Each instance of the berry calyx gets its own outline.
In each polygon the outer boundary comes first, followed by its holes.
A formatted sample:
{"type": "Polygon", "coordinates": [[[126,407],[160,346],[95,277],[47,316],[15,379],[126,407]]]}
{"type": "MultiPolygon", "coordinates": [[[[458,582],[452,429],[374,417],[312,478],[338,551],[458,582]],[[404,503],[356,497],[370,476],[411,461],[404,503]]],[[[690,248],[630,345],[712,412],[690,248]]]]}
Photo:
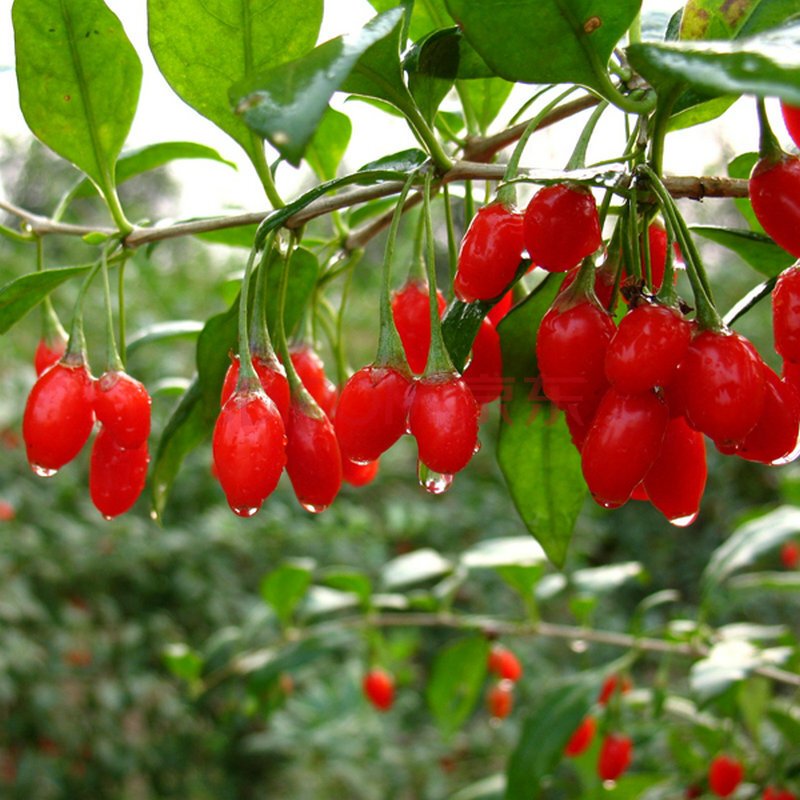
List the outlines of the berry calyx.
{"type": "Polygon", "coordinates": [[[94,382],[94,410],[97,418],[117,441],[121,447],[133,449],[138,447],[147,440],[150,433],[151,415],[151,399],[144,385],[126,373],[118,370],[109,370],[94,382]]]}
{"type": "Polygon", "coordinates": [[[130,448],[122,446],[116,436],[105,426],[101,426],[93,444],[90,463],[89,484],[90,495],[93,503],[100,513],[107,519],[113,518],[129,510],[135,503],[145,486],[149,456],[146,438],[139,446],[130,448]]]}
{"type": "MultiPolygon", "coordinates": [[[[252,364],[260,381],[262,389],[275,404],[285,425],[288,420],[288,414],[290,402],[290,390],[284,367],[277,358],[267,361],[254,354],[251,359],[252,364]]],[[[231,364],[226,372],[221,393],[220,407],[224,406],[227,401],[234,393],[239,379],[240,364],[238,355],[231,354],[231,364]]]]}
{"type": "Polygon", "coordinates": [[[578,184],[557,184],[543,187],[531,199],[524,214],[523,233],[525,246],[534,264],[550,272],[566,272],[580,262],[583,258],[592,254],[602,245],[602,237],[595,199],[590,190],[578,184]]]}
{"type": "Polygon", "coordinates": [[[477,300],[488,300],[499,296],[514,278],[521,259],[524,246],[522,233],[523,223],[522,215],[499,202],[495,202],[480,209],[473,218],[463,238],[459,252],[457,269],[454,281],[454,291],[459,299],[467,303],[477,300]]]}
{"type": "MultiPolygon", "coordinates": [[[[404,349],[410,369],[416,374],[421,374],[424,370],[427,362],[430,345],[431,329],[429,307],[429,292],[427,283],[412,278],[399,290],[392,293],[391,307],[394,321],[404,349]]],[[[437,299],[440,317],[447,303],[442,294],[437,291],[437,299]]]]}
{"type": "Polygon", "coordinates": [[[744,776],[744,768],[739,760],[724,754],[717,756],[713,759],[709,768],[708,778],[710,790],[716,795],[723,798],[730,796],[740,784],[744,776]]]}
{"type": "Polygon", "coordinates": [[[85,363],[69,364],[62,360],[43,373],[36,381],[28,397],[24,413],[22,431],[28,459],[32,468],[39,476],[50,476],[67,463],[76,457],[88,439],[94,422],[93,399],[93,382],[85,363]]]}
{"type": "Polygon", "coordinates": [[[564,755],[570,757],[575,757],[580,755],[588,749],[594,738],[596,731],[596,719],[591,715],[587,715],[578,726],[565,746],[564,751],[564,755]]]}
{"type": "Polygon", "coordinates": [[[597,767],[598,776],[604,781],[615,781],[624,774],[630,765],[633,753],[633,744],[631,738],[622,734],[607,734],[603,740],[598,758],[597,767]]]}
{"type": "Polygon", "coordinates": [[[499,719],[506,718],[511,713],[513,706],[513,683],[508,680],[502,680],[490,688],[486,698],[487,708],[492,718],[499,719]]]}
{"type": "Polygon", "coordinates": [[[212,443],[215,473],[222,487],[231,508],[237,515],[246,517],[254,515],[276,487],[287,458],[286,434],[278,409],[269,397],[259,388],[234,393],[226,402],[216,421],[212,443]]]}
{"type": "Polygon", "coordinates": [[[368,671],[363,680],[362,687],[365,696],[374,707],[380,711],[388,711],[392,706],[394,701],[395,691],[394,678],[390,673],[383,669],[378,667],[374,667],[368,671]]]}
{"type": "Polygon", "coordinates": [[[749,181],[749,193],[754,213],[768,235],[782,248],[796,257],[800,257],[800,158],[783,153],[777,156],[771,154],[761,158],[752,170],[749,181]]]}
{"type": "Polygon", "coordinates": [[[523,672],[521,664],[513,652],[507,648],[499,644],[494,644],[490,650],[487,667],[488,671],[496,675],[500,678],[515,682],[519,680],[523,672]]]}

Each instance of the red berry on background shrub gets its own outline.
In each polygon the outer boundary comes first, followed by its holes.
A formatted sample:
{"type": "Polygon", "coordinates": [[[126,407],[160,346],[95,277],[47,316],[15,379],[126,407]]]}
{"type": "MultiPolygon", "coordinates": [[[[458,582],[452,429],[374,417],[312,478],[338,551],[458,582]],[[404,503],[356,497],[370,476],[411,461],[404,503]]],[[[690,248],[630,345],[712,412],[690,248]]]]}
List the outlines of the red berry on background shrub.
{"type": "MultiPolygon", "coordinates": [[[[253,366],[259,378],[263,390],[275,404],[281,416],[284,426],[287,424],[290,401],[290,390],[284,367],[277,358],[268,363],[254,355],[251,360],[253,366]]],[[[239,376],[240,364],[238,355],[231,354],[231,363],[224,378],[220,401],[221,408],[235,392],[239,376]]]]}
{"type": "MultiPolygon", "coordinates": [[[[652,281],[651,288],[654,292],[658,292],[662,285],[665,271],[668,239],[667,231],[659,221],[650,224],[648,228],[648,239],[650,254],[651,277],[652,281]]],[[[673,246],[675,260],[681,260],[681,254],[678,246],[675,242],[673,246]]],[[[642,274],[644,278],[645,265],[644,254],[642,250],[641,261],[642,274]]],[[[627,272],[623,273],[627,276],[627,272]]]]}
{"type": "Polygon", "coordinates": [[[455,376],[434,376],[418,380],[411,404],[409,415],[409,429],[417,442],[419,460],[432,471],[443,474],[452,474],[462,470],[470,460],[477,447],[479,407],[466,383],[455,376]]]}
{"type": "Polygon", "coordinates": [[[788,132],[797,147],[800,147],[800,107],[782,101],[781,104],[782,115],[788,132]]]}
{"type": "Polygon", "coordinates": [[[37,379],[28,397],[24,413],[22,431],[28,459],[34,471],[40,475],[50,475],[76,457],[88,439],[94,422],[93,399],[94,392],[92,378],[85,364],[71,365],[59,361],[37,379]]]}
{"type": "Polygon", "coordinates": [[[618,690],[621,694],[625,694],[631,691],[632,685],[629,676],[621,677],[615,674],[611,674],[604,682],[598,695],[597,703],[601,705],[607,705],[613,694],[618,690]]]}
{"type": "Polygon", "coordinates": [[[342,470],[343,480],[355,487],[360,487],[368,484],[374,480],[379,470],[379,461],[377,460],[364,464],[357,463],[343,457],[342,462],[342,470]]]}
{"type": "Polygon", "coordinates": [[[598,503],[608,508],[618,507],[625,503],[655,461],[660,451],[669,416],[666,405],[654,391],[632,395],[622,394],[611,387],[601,400],[581,451],[583,475],[594,498],[598,503]]]}
{"type": "Polygon", "coordinates": [[[503,388],[502,355],[499,335],[488,318],[483,318],[472,346],[472,352],[470,360],[461,377],[469,387],[478,403],[482,405],[489,403],[501,396],[503,388]]]}
{"type": "Polygon", "coordinates": [[[633,394],[668,385],[674,376],[678,365],[692,339],[693,325],[677,310],[656,303],[643,303],[629,311],[621,321],[608,346],[605,357],[605,374],[610,384],[622,392],[633,394]]]}
{"type": "Polygon", "coordinates": [[[749,193],[754,213],[768,235],[782,248],[796,257],[800,257],[800,157],[783,154],[779,161],[769,157],[761,158],[752,170],[749,181],[749,193]]]}
{"type": "Polygon", "coordinates": [[[780,551],[780,557],[782,565],[787,569],[796,569],[800,563],[800,544],[795,541],[787,541],[782,544],[780,551]]]}
{"type": "Polygon", "coordinates": [[[292,363],[305,388],[318,405],[327,413],[326,409],[331,407],[331,403],[335,404],[336,387],[327,377],[324,370],[324,363],[318,353],[311,347],[304,344],[292,346],[290,354],[292,363]]]}
{"type": "Polygon", "coordinates": [[[647,498],[671,523],[682,526],[690,524],[697,516],[707,477],[706,450],[704,435],[689,426],[684,417],[672,417],[667,426],[659,455],[644,477],[644,484],[647,498]]]}
{"type": "Polygon", "coordinates": [[[490,650],[487,667],[488,671],[496,675],[500,678],[515,682],[519,680],[522,675],[523,670],[521,664],[513,652],[507,648],[499,644],[494,644],[490,650]]]}
{"type": "Polygon", "coordinates": [[[0,521],[4,522],[8,522],[12,520],[16,517],[16,510],[12,504],[5,500],[0,500],[0,521]]]}
{"type": "Polygon", "coordinates": [[[93,444],[90,463],[89,484],[90,495],[93,503],[98,510],[106,519],[110,519],[128,511],[135,503],[145,486],[149,455],[146,440],[134,448],[124,448],[105,426],[101,426],[93,444]]]}
{"type": "Polygon", "coordinates": [[[596,731],[596,721],[593,716],[587,715],[578,726],[565,746],[564,751],[564,756],[574,757],[578,756],[585,752],[590,746],[594,738],[596,731]]]}
{"type": "Polygon", "coordinates": [[[597,767],[598,776],[604,781],[615,781],[625,773],[631,763],[633,751],[632,739],[622,734],[607,734],[603,740],[598,758],[597,767]]]}
{"type": "Polygon", "coordinates": [[[275,404],[261,389],[248,392],[234,393],[222,408],[215,425],[212,443],[215,472],[231,508],[237,515],[246,517],[254,515],[277,485],[286,460],[286,436],[282,420],[275,404]]]}
{"type": "Polygon", "coordinates": [[[506,718],[511,713],[513,706],[513,683],[510,681],[502,680],[490,688],[486,698],[487,708],[492,718],[499,719],[506,718]]]}
{"type": "MultiPolygon", "coordinates": [[[[411,279],[399,290],[392,293],[392,311],[396,327],[400,336],[410,369],[416,374],[422,374],[427,363],[431,332],[430,327],[429,293],[427,283],[411,279]]],[[[437,289],[437,298],[440,317],[447,303],[443,296],[437,289]]]]}
{"type": "Polygon", "coordinates": [[[748,340],[735,332],[704,330],[695,336],[679,365],[677,373],[669,388],[670,404],[674,403],[672,388],[685,404],[683,411],[690,425],[721,444],[740,443],[755,426],[762,413],[765,393],[764,364],[748,340]]]}
{"type": "Polygon", "coordinates": [[[410,377],[393,368],[370,365],[362,368],[352,375],[344,385],[337,404],[334,423],[343,458],[364,463],[374,461],[387,450],[405,433],[412,394],[413,383],[410,377]]]}
{"type": "Polygon", "coordinates": [[[771,786],[767,786],[764,791],[761,800],[797,800],[796,796],[791,792],[787,790],[778,788],[771,786]]]}
{"type": "Polygon", "coordinates": [[[781,272],[772,291],[772,315],[775,351],[785,360],[800,363],[800,266],[794,265],[781,272]]]}
{"type": "Polygon", "coordinates": [[[364,677],[362,687],[366,697],[374,707],[381,711],[387,711],[392,707],[394,700],[395,689],[393,676],[384,669],[376,667],[370,670],[364,677]]]}
{"type": "Polygon", "coordinates": [[[136,448],[146,441],[150,434],[151,412],[151,399],[144,385],[124,372],[115,370],[104,373],[94,384],[94,410],[97,418],[123,448],[136,448]]]}
{"type": "Polygon", "coordinates": [[[315,404],[303,399],[301,395],[293,394],[290,409],[286,451],[286,470],[299,503],[308,511],[315,513],[325,510],[334,500],[341,486],[342,478],[341,454],[333,425],[325,413],[315,404]]]}
{"type": "Polygon", "coordinates": [[[736,759],[723,754],[715,757],[711,763],[708,776],[710,791],[716,795],[723,798],[730,796],[740,784],[744,775],[743,765],[736,759]]]}
{"type": "Polygon", "coordinates": [[[37,376],[40,376],[45,370],[59,361],[66,351],[67,341],[61,337],[48,342],[44,337],[38,343],[34,358],[34,365],[37,376]]]}
{"type": "Polygon", "coordinates": [[[565,272],[575,266],[585,257],[595,252],[602,244],[602,237],[595,199],[590,190],[577,184],[558,184],[543,187],[531,199],[524,214],[523,227],[524,243],[533,263],[551,272],[565,272]]]}
{"type": "Polygon", "coordinates": [[[499,202],[495,202],[480,209],[473,218],[462,240],[458,256],[457,270],[454,280],[454,290],[457,297],[464,302],[493,299],[502,293],[514,278],[520,263],[524,247],[522,235],[523,216],[499,202]]]}

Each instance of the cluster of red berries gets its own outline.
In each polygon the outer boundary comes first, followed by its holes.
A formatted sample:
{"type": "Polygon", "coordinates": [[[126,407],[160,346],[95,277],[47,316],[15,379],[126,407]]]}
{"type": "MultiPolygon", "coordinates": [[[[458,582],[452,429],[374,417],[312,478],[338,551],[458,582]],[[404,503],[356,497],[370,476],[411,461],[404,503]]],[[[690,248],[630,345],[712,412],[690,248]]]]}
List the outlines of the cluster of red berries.
{"type": "MultiPolygon", "coordinates": [[[[721,798],[727,798],[734,794],[744,778],[745,774],[744,766],[740,760],[727,754],[719,754],[712,759],[708,772],[708,782],[710,791],[715,795],[721,798]]],[[[762,794],[761,800],[797,800],[796,796],[788,790],[771,785],[767,785],[762,794]]]]}
{"type": "Polygon", "coordinates": [[[82,356],[65,353],[66,343],[51,345],[42,341],[37,349],[35,363],[38,377],[28,397],[23,418],[23,436],[30,465],[39,476],[51,476],[76,457],[90,437],[96,420],[100,425],[91,452],[89,483],[91,500],[102,515],[110,519],[130,509],[143,490],[149,461],[147,440],[150,432],[151,399],[144,385],[120,369],[111,369],[95,380],[82,356]]]}
{"type": "Polygon", "coordinates": [[[487,671],[498,679],[489,689],[486,696],[487,709],[491,717],[498,720],[505,718],[510,714],[513,708],[513,691],[515,683],[520,679],[523,673],[522,666],[515,654],[509,649],[495,642],[490,649],[487,665],[487,671]]]}

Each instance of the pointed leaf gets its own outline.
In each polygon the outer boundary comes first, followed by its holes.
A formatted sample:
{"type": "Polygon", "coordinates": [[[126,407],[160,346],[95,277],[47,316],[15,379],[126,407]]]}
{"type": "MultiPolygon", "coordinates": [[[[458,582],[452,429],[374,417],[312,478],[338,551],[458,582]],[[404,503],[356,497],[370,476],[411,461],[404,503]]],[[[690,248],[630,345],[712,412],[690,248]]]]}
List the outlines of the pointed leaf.
{"type": "Polygon", "coordinates": [[[238,313],[239,303],[237,298],[228,310],[213,316],[206,322],[198,337],[196,352],[196,360],[199,386],[202,392],[203,404],[203,412],[212,426],[219,412],[220,394],[225,375],[230,364],[230,352],[236,351],[238,327],[238,313]]]}
{"type": "Polygon", "coordinates": [[[734,229],[717,226],[696,225],[691,226],[691,230],[712,241],[731,249],[753,268],[765,276],[772,277],[776,276],[785,268],[792,265],[796,259],[776,244],[772,238],[764,234],[749,230],[734,229]]]}
{"type": "Polygon", "coordinates": [[[148,0],[149,42],[158,67],[175,92],[192,107],[235,139],[255,162],[261,160],[261,143],[229,104],[228,88],[243,79],[299,57],[314,47],[322,18],[323,0],[293,0],[292,4],[270,0],[232,0],[210,3],[205,0],[148,0]]]}
{"type": "Polygon", "coordinates": [[[126,347],[128,357],[145,344],[173,339],[196,340],[203,327],[203,323],[195,320],[176,320],[168,322],[156,323],[140,330],[128,337],[126,347]]]}
{"type": "Polygon", "coordinates": [[[329,107],[323,116],[317,129],[305,153],[306,160],[319,179],[327,181],[335,178],[338,167],[349,143],[352,131],[352,124],[348,116],[329,107]]]}
{"type": "Polygon", "coordinates": [[[505,0],[446,0],[448,10],[475,49],[496,74],[508,80],[529,83],[577,83],[599,88],[605,83],[597,75],[603,72],[614,48],[630,26],[639,10],[642,0],[543,0],[525,3],[510,3],[505,0]]]}
{"type": "Polygon", "coordinates": [[[571,581],[576,588],[583,592],[594,594],[613,591],[633,579],[643,580],[647,575],[641,562],[625,562],[627,563],[615,564],[578,570],[572,574],[571,581]]]}
{"type": "Polygon", "coordinates": [[[282,625],[287,626],[290,622],[295,609],[302,599],[311,583],[313,563],[306,559],[286,562],[265,576],[260,585],[260,593],[264,600],[273,607],[282,625]]]}
{"type": "MultiPolygon", "coordinates": [[[[750,152],[737,155],[728,165],[728,175],[732,178],[748,179],[759,157],[757,152],[750,152]]],[[[752,230],[762,233],[764,233],[763,227],[755,216],[750,199],[746,198],[735,198],[734,201],[739,211],[746,219],[752,230]]]]}
{"type": "MultiPolygon", "coordinates": [[[[418,41],[437,28],[452,26],[454,22],[447,10],[444,0],[416,0],[410,3],[406,0],[402,5],[410,8],[410,19],[407,19],[407,35],[413,41],[418,41]]],[[[379,13],[402,4],[397,0],[370,0],[370,3],[379,13]]]]}
{"type": "Polygon", "coordinates": [[[334,92],[340,88],[364,53],[383,38],[389,36],[396,45],[396,38],[390,36],[402,19],[402,9],[397,8],[372,19],[361,31],[327,41],[296,59],[248,77],[231,87],[229,94],[233,106],[250,128],[271,142],[286,160],[298,167],[307,146],[315,132],[334,92]]]}
{"type": "Polygon", "coordinates": [[[130,128],[137,105],[142,73],[141,64],[118,19],[101,0],[15,0],[12,8],[21,112],[32,132],[54,151],[80,168],[105,191],[114,187],[114,165],[130,128]]]}
{"type": "Polygon", "coordinates": [[[499,78],[485,78],[465,81],[460,86],[468,98],[476,117],[479,130],[485,133],[497,116],[508,98],[514,85],[512,82],[499,78]]]}
{"type": "Polygon", "coordinates": [[[397,557],[384,564],[382,571],[382,582],[388,588],[396,588],[423,582],[443,577],[452,571],[452,564],[432,548],[423,548],[397,557]]]}
{"type": "MultiPolygon", "coordinates": [[[[319,263],[315,254],[305,248],[297,247],[291,255],[289,266],[289,278],[286,294],[284,312],[284,326],[287,336],[291,336],[302,316],[303,311],[313,292],[319,272],[319,263]]],[[[270,289],[267,296],[267,324],[270,331],[276,330],[279,308],[279,296],[278,289],[282,264],[280,257],[276,254],[269,262],[267,277],[267,285],[270,289]]]]}

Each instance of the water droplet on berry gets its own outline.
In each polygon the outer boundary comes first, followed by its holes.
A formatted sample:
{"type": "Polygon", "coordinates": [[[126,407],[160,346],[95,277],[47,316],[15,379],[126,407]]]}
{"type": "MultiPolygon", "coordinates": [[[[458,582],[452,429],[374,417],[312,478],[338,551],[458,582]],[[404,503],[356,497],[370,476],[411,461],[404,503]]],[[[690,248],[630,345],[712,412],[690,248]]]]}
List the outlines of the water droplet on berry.
{"type": "Polygon", "coordinates": [[[793,450],[787,455],[775,460],[769,463],[773,466],[778,466],[787,464],[797,459],[800,454],[800,439],[799,439],[793,450]]]}
{"type": "Polygon", "coordinates": [[[695,521],[699,513],[695,512],[696,513],[690,514],[682,517],[678,517],[668,520],[671,524],[677,527],[686,527],[695,521]]]}
{"type": "Polygon", "coordinates": [[[452,485],[454,478],[453,474],[438,473],[431,470],[422,462],[418,460],[418,467],[417,472],[420,485],[429,493],[436,495],[442,494],[448,490],[452,485]]]}
{"type": "Polygon", "coordinates": [[[236,515],[247,518],[251,517],[257,513],[260,507],[233,507],[232,505],[232,510],[236,515]]]}
{"type": "Polygon", "coordinates": [[[476,441],[475,446],[473,450],[473,454],[476,454],[481,450],[482,446],[480,439],[476,439],[476,441]]]}
{"type": "Polygon", "coordinates": [[[152,509],[150,512],[150,517],[153,521],[157,521],[158,519],[158,514],[156,510],[152,509]]]}
{"type": "Polygon", "coordinates": [[[300,504],[302,508],[311,513],[315,514],[320,513],[324,511],[328,508],[328,505],[317,505],[309,503],[301,503],[300,504]]]}
{"type": "Polygon", "coordinates": [[[102,516],[104,520],[109,521],[110,521],[114,518],[110,515],[104,514],[102,516]]]}
{"type": "Polygon", "coordinates": [[[42,477],[51,477],[57,473],[57,470],[55,469],[46,468],[36,464],[31,465],[33,471],[37,476],[42,477]]]}

